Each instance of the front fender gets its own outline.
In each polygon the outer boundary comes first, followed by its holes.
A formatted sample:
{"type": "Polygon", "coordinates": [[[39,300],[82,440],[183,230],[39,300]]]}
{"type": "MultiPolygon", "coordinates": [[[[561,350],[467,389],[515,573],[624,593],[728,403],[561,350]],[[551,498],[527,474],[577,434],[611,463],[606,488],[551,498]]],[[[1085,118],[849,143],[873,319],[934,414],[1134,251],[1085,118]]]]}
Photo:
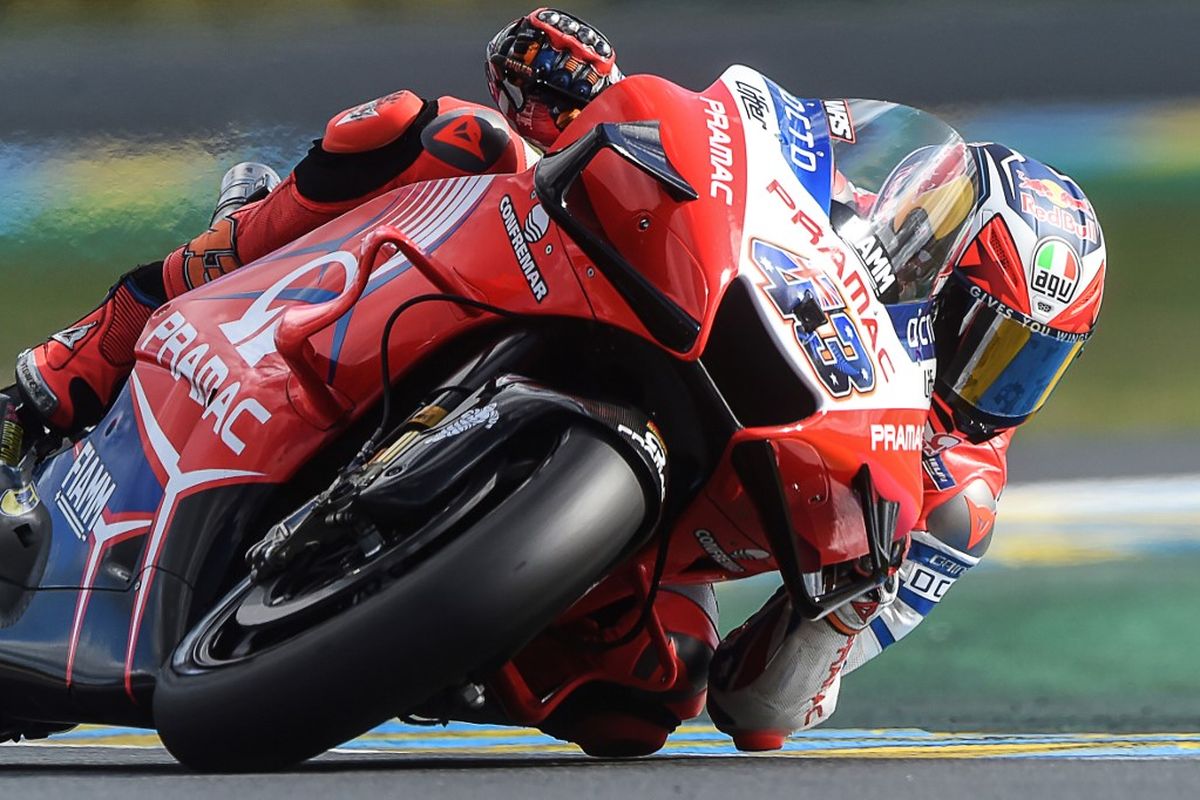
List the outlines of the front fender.
{"type": "Polygon", "coordinates": [[[645,492],[649,519],[658,519],[669,480],[667,449],[654,423],[643,413],[633,408],[566,394],[518,376],[504,375],[490,382],[436,426],[418,434],[414,442],[382,465],[375,465],[373,479],[358,493],[358,506],[369,514],[385,517],[421,509],[457,485],[479,465],[526,435],[540,435],[578,423],[603,431],[633,468],[645,492]]]}

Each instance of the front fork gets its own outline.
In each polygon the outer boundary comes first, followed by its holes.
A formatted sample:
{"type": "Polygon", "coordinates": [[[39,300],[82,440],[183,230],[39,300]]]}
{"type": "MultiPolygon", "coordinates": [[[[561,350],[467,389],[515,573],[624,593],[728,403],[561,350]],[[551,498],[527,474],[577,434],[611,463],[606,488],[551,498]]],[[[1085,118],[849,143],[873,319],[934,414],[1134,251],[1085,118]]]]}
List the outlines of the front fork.
{"type": "MultiPolygon", "coordinates": [[[[330,536],[342,536],[349,530],[369,532],[389,518],[414,511],[465,472],[466,466],[500,451],[526,436],[536,436],[547,421],[575,418],[604,431],[625,456],[643,484],[649,516],[639,547],[657,526],[668,483],[667,449],[657,428],[637,409],[566,394],[517,376],[536,366],[545,346],[541,336],[519,331],[496,339],[432,392],[406,420],[370,441],[331,487],[276,527],[247,554],[253,573],[263,578],[284,570],[293,559],[330,536]]],[[[605,667],[601,658],[581,658],[548,693],[535,690],[516,660],[509,661],[488,677],[488,695],[516,725],[536,725],[544,720],[579,686],[592,680],[608,680],[651,693],[667,692],[680,680],[681,672],[675,646],[653,604],[654,548],[644,548],[600,584],[608,595],[632,599],[635,612],[614,636],[591,638],[582,646],[598,653],[621,637],[621,644],[653,649],[658,666],[642,678],[605,667]]]]}
{"type": "Polygon", "coordinates": [[[384,419],[376,437],[369,440],[348,467],[343,470],[329,487],[273,527],[263,539],[251,546],[245,558],[256,580],[282,573],[297,556],[328,538],[342,535],[347,528],[357,528],[367,533],[372,527],[362,525],[353,510],[360,500],[363,487],[369,485],[388,465],[415,443],[421,434],[436,426],[496,376],[512,369],[531,357],[537,345],[536,336],[518,333],[500,339],[484,350],[429,395],[420,408],[395,429],[385,429],[390,420],[384,419]]]}

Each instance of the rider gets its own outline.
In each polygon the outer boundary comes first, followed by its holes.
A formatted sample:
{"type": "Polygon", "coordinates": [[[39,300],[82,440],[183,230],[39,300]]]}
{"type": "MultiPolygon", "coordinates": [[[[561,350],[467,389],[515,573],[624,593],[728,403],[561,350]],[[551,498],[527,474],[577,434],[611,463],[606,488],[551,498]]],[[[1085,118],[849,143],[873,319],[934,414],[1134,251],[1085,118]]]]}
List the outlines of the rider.
{"type": "Polygon", "coordinates": [[[544,7],[508,24],[487,45],[487,70],[490,90],[504,116],[487,107],[450,97],[424,99],[409,91],[399,91],[339,113],[288,178],[272,190],[269,176],[238,210],[230,210],[245,186],[233,186],[233,204],[224,191],[211,228],[161,260],[139,267],[121,277],[97,309],[17,359],[17,384],[27,425],[73,434],[99,421],[133,368],[135,343],[152,312],[167,301],[249,263],[382,193],[420,181],[486,173],[509,173],[525,169],[553,144],[559,133],[595,95],[620,78],[613,47],[603,35],[577,17],[544,7]]]}
{"type": "Polygon", "coordinates": [[[980,183],[980,200],[953,271],[936,295],[935,328],[937,373],[924,444],[924,505],[895,585],[816,621],[798,620],[782,590],[719,647],[710,671],[708,711],[716,724],[743,750],[778,750],[789,733],[822,724],[835,709],[843,677],[910,633],[941,600],[948,589],[983,557],[990,544],[998,500],[1007,480],[1007,450],[1015,430],[1041,408],[1094,329],[1101,302],[1105,272],[1105,242],[1090,204],[1074,181],[1045,165],[997,144],[970,145],[980,183]]]}

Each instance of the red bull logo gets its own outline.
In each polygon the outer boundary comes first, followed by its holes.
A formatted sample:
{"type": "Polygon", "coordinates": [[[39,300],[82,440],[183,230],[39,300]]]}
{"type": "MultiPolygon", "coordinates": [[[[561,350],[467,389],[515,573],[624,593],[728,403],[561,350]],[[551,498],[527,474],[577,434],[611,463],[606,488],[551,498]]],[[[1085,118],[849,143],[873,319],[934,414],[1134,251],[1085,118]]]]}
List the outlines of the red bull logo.
{"type": "MultiPolygon", "coordinates": [[[[1090,211],[1081,214],[1078,210],[1056,204],[1051,207],[1044,206],[1029,192],[1021,192],[1021,212],[1042,222],[1076,237],[1081,241],[1099,242],[1096,224],[1096,217],[1092,216],[1090,211]]],[[[1043,185],[1050,181],[1040,181],[1043,185]]],[[[1026,179],[1022,179],[1023,187],[1026,179]]],[[[1082,203],[1087,204],[1085,199],[1082,203]]]]}
{"type": "Polygon", "coordinates": [[[1064,186],[1050,179],[1032,179],[1025,175],[1018,173],[1020,183],[1018,188],[1027,190],[1051,203],[1059,208],[1084,212],[1091,217],[1093,213],[1091,205],[1086,199],[1074,197],[1064,186]]]}

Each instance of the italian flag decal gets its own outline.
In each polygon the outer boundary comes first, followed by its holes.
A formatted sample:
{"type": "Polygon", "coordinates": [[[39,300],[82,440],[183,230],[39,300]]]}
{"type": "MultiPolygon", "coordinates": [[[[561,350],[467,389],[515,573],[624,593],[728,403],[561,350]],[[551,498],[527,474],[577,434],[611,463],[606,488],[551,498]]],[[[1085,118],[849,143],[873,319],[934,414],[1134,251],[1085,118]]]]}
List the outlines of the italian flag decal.
{"type": "Polygon", "coordinates": [[[1067,243],[1057,240],[1050,240],[1039,247],[1035,257],[1035,266],[1040,269],[1044,269],[1059,274],[1069,281],[1078,280],[1078,260],[1075,254],[1067,243]]]}
{"type": "MultiPolygon", "coordinates": [[[[1079,282],[1080,268],[1078,257],[1072,247],[1062,239],[1047,239],[1039,244],[1034,254],[1034,268],[1031,283],[1032,290],[1048,299],[1062,303],[1068,303],[1072,298],[1079,282]]],[[[1050,311],[1048,306],[1042,311],[1050,311]]]]}

